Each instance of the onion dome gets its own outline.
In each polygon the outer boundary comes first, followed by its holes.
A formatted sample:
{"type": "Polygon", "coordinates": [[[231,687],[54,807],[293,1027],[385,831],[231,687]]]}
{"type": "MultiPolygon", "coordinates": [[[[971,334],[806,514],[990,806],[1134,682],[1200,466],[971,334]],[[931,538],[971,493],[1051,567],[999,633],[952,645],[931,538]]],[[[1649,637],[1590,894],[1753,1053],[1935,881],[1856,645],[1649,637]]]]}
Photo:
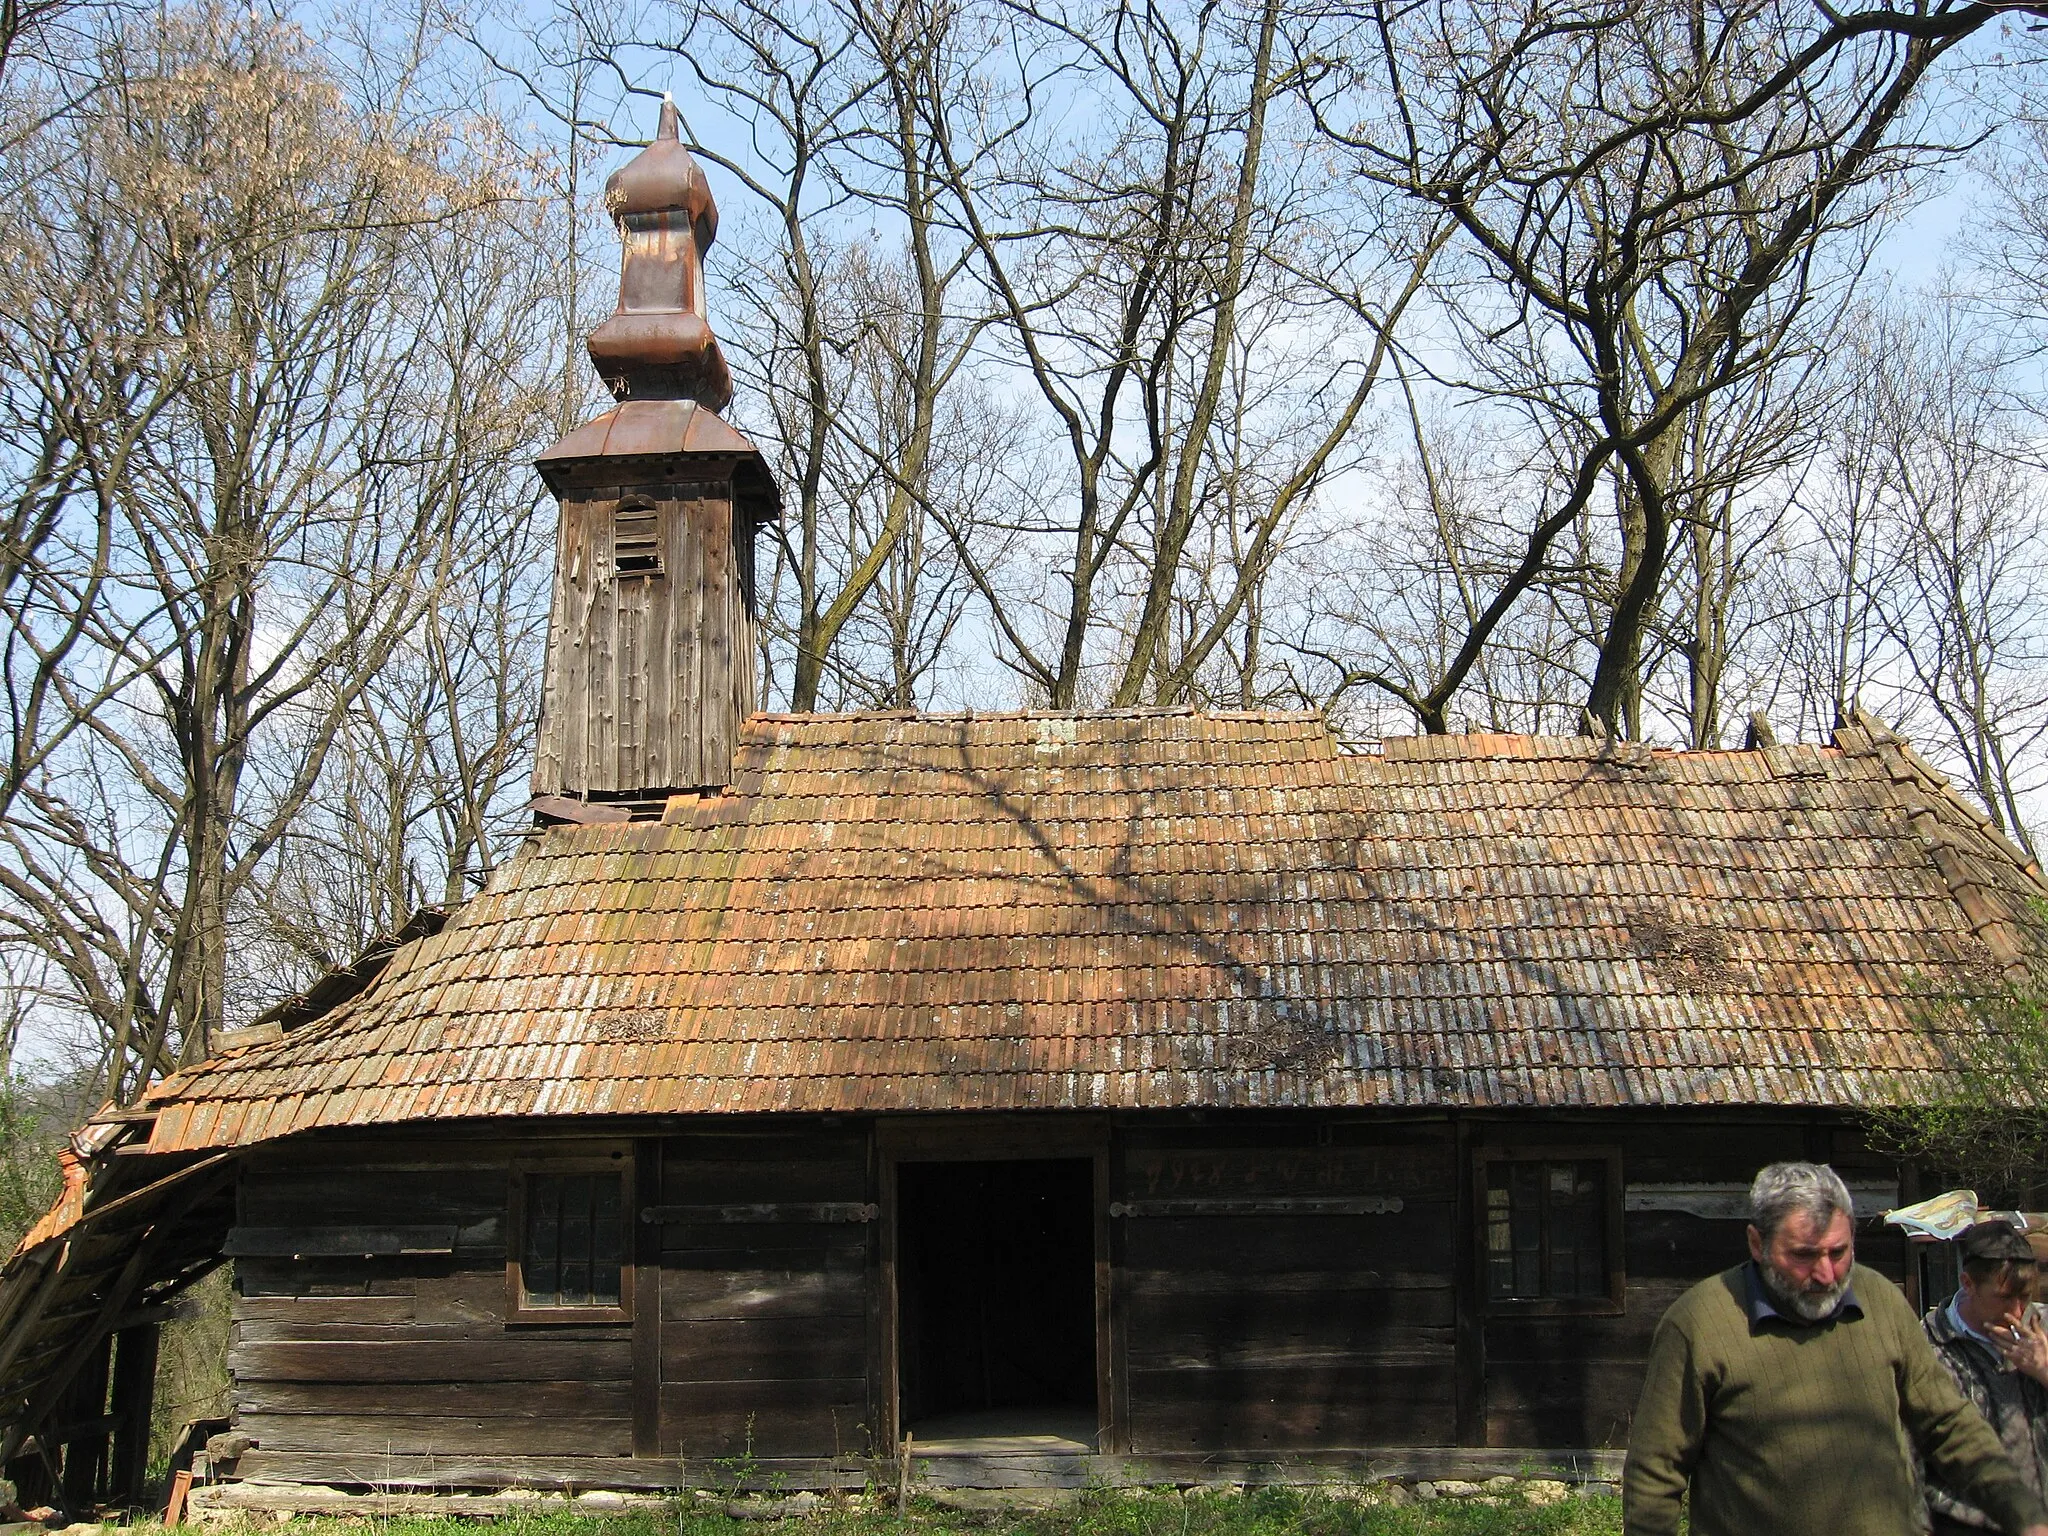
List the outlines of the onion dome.
{"type": "Polygon", "coordinates": [[[655,141],[607,180],[606,202],[623,241],[620,306],[589,338],[588,350],[600,376],[618,401],[690,399],[713,411],[722,410],[732,397],[731,375],[707,320],[703,283],[703,256],[716,235],[716,207],[705,175],[679,138],[679,119],[672,100],[665,98],[655,141]]]}

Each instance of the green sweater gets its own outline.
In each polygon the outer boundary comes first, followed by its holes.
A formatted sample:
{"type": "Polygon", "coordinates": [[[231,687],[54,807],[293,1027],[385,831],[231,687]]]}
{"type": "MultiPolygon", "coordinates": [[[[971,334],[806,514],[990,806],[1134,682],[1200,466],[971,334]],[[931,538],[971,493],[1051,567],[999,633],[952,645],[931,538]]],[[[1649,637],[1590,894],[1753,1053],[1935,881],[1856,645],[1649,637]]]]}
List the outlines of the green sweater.
{"type": "Polygon", "coordinates": [[[1934,1473],[2014,1536],[2026,1525],[2048,1520],[2048,1513],[2009,1464],[1995,1435],[1938,1364],[1924,1333],[1896,1286],[1861,1265],[1852,1274],[1859,1311],[1846,1308],[1824,1323],[1806,1325],[1772,1317],[1751,1322],[1743,1265],[1694,1286],[1670,1308],[1656,1331],[1627,1452],[1624,1480],[1625,1536],[1675,1536],[1689,1485],[1691,1536],[1916,1536],[1920,1502],[1906,1442],[1910,1437],[1934,1473]]]}

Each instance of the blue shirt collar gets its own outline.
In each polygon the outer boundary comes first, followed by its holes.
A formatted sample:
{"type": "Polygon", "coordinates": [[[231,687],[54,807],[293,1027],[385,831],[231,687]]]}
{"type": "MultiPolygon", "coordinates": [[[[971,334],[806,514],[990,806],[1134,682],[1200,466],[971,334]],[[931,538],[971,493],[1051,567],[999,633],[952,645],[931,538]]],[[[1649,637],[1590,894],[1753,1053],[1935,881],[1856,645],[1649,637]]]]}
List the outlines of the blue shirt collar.
{"type": "Polygon", "coordinates": [[[1793,1313],[1782,1312],[1774,1305],[1762,1280],[1760,1269],[1756,1261],[1750,1260],[1743,1268],[1746,1296],[1746,1309],[1753,1327],[1769,1319],[1775,1319],[1796,1326],[1813,1326],[1851,1317],[1860,1317],[1863,1311],[1853,1289],[1853,1281],[1840,1298],[1832,1312],[1823,1318],[1810,1321],[1793,1313]]]}
{"type": "Polygon", "coordinates": [[[1957,1332],[1977,1340],[1991,1350],[1996,1358],[2003,1360],[2003,1353],[1990,1338],[1967,1323],[1960,1309],[1960,1301],[1962,1293],[1959,1289],[1946,1308],[1949,1320],[1957,1332]]]}

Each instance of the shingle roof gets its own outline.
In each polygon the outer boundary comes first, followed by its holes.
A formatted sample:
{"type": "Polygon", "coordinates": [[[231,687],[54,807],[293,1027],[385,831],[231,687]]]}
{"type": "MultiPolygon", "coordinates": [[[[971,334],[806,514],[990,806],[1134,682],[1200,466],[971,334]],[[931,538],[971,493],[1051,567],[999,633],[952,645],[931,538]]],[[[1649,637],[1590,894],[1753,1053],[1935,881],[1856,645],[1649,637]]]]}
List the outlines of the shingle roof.
{"type": "Polygon", "coordinates": [[[1838,731],[1834,745],[1690,754],[1501,735],[1408,738],[1349,755],[1312,715],[759,716],[747,724],[731,789],[672,802],[665,822],[551,828],[436,933],[401,949],[367,991],[282,1038],[184,1071],[155,1091],[154,1150],[240,1144],[320,1126],[500,1115],[1212,1106],[1867,1104],[1941,1068],[1914,990],[1992,975],[2040,949],[2034,905],[2048,892],[2034,870],[1901,743],[1862,727],[1838,731]]]}

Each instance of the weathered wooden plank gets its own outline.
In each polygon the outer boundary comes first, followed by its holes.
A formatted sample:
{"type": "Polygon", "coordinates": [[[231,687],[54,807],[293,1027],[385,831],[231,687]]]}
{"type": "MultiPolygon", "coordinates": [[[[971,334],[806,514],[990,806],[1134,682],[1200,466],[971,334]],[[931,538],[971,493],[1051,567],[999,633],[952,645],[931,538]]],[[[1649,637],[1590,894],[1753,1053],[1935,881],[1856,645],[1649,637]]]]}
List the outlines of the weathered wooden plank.
{"type": "MultiPolygon", "coordinates": [[[[1750,1213],[1749,1196],[1750,1180],[1746,1178],[1737,1181],[1644,1183],[1631,1180],[1624,1188],[1624,1210],[1631,1214],[1642,1212],[1678,1212],[1714,1221],[1747,1223],[1750,1213]]],[[[1878,1222],[1884,1211],[1899,1204],[1897,1179],[1876,1181],[1865,1178],[1849,1185],[1856,1210],[1866,1222],[1878,1222]]]]}
{"type": "Polygon", "coordinates": [[[736,725],[759,707],[756,672],[757,658],[753,574],[753,524],[736,520],[740,515],[735,502],[731,556],[726,598],[730,684],[731,719],[736,725]]]}
{"type": "MultiPolygon", "coordinates": [[[[1348,1486],[1380,1479],[1484,1479],[1495,1475],[1555,1477],[1569,1481],[1614,1480],[1621,1476],[1622,1452],[1614,1450],[1379,1445],[1231,1455],[1177,1454],[1109,1454],[1058,1459],[1060,1486],[1140,1487],[1195,1484],[1252,1487],[1309,1487],[1328,1484],[1348,1486]]],[[[1015,1486],[1023,1467],[1014,1457],[914,1457],[917,1487],[1015,1486]]],[[[827,1459],[762,1458],[744,1485],[772,1489],[834,1486],[822,1479],[845,1468],[827,1459]]],[[[684,1476],[690,1485],[728,1489],[730,1468],[687,1463],[684,1476]]]]}
{"type": "MultiPolygon", "coordinates": [[[[1569,1403],[1529,1405],[1488,1403],[1484,1427],[1489,1444],[1507,1446],[1525,1444],[1533,1440],[1559,1440],[1595,1448],[1610,1447],[1618,1450],[1626,1444],[1634,1405],[1634,1392],[1616,1390],[1603,1399],[1569,1403]]],[[[1637,1389],[1640,1385],[1640,1371],[1634,1374],[1637,1389]]]]}
{"type": "Polygon", "coordinates": [[[859,1264],[842,1262],[827,1268],[672,1271],[663,1274],[659,1312],[664,1321],[816,1316],[864,1316],[867,1280],[859,1264]]]}
{"type": "Polygon", "coordinates": [[[1316,1217],[1398,1215],[1405,1205],[1400,1195],[1322,1196],[1265,1195],[1253,1196],[1146,1199],[1111,1202],[1107,1211],[1112,1218],[1127,1219],[1250,1216],[1316,1217]]]}
{"type": "Polygon", "coordinates": [[[1134,1453],[1284,1451],[1342,1445],[1448,1443],[1455,1430],[1455,1402],[1448,1360],[1433,1358],[1298,1370],[1215,1369],[1178,1371],[1132,1370],[1132,1443],[1134,1453]]]}
{"type": "Polygon", "coordinates": [[[580,825],[615,824],[628,822],[632,819],[630,810],[614,804],[579,800],[557,795],[538,795],[529,802],[529,808],[537,817],[580,825]]]}
{"type": "Polygon", "coordinates": [[[661,1392],[662,1450],[692,1461],[753,1455],[838,1457],[868,1454],[865,1378],[843,1378],[834,1380],[664,1383],[661,1392]]]}
{"type": "MultiPolygon", "coordinates": [[[[714,782],[704,776],[701,723],[710,712],[705,688],[703,631],[708,617],[703,578],[705,502],[697,498],[701,488],[692,486],[679,501],[674,569],[669,581],[674,643],[671,672],[677,732],[668,749],[676,786],[684,787],[714,782]]],[[[730,758],[723,774],[730,775],[730,758]]]]}
{"type": "MultiPolygon", "coordinates": [[[[662,1287],[659,1230],[643,1223],[633,1230],[629,1239],[633,1312],[631,1335],[633,1396],[631,1449],[634,1455],[656,1455],[659,1444],[659,1394],[662,1287]]],[[[651,1138],[637,1140],[634,1150],[634,1203],[642,1192],[658,1188],[663,1152],[661,1141],[651,1138]]]]}
{"type": "MultiPolygon", "coordinates": [[[[348,1520],[417,1516],[443,1520],[511,1516],[533,1519],[543,1514],[578,1512],[559,1494],[553,1508],[537,1508],[532,1491],[524,1488],[511,1495],[429,1492],[392,1493],[379,1491],[351,1492],[325,1486],[264,1483],[226,1483],[194,1488],[187,1507],[197,1513],[230,1510],[261,1513],[323,1515],[348,1520]]],[[[632,1512],[661,1514],[666,1502],[659,1494],[625,1494],[632,1512]]]]}
{"type": "MultiPolygon", "coordinates": [[[[1509,1414],[1519,1411],[1535,1416],[1563,1413],[1565,1420],[1628,1421],[1641,1388],[1643,1376],[1640,1362],[1555,1361],[1507,1363],[1488,1361],[1487,1401],[1490,1414],[1509,1414]]],[[[1596,1445],[1608,1443],[1602,1435],[1596,1435],[1585,1443],[1596,1445]]],[[[1576,1444],[1577,1434],[1565,1438],[1576,1444]]]]}
{"type": "Polygon", "coordinates": [[[473,1413],[436,1416],[375,1415],[249,1414],[237,1416],[236,1427],[271,1452],[367,1453],[412,1456],[530,1455],[535,1456],[631,1456],[631,1417],[600,1418],[581,1412],[549,1420],[526,1416],[484,1416],[473,1413]]]}
{"type": "Polygon", "coordinates": [[[1248,1275],[1225,1270],[1193,1270],[1124,1268],[1118,1278],[1132,1298],[1222,1296],[1338,1295],[1359,1292],[1429,1291],[1450,1294],[1450,1275],[1441,1271],[1411,1272],[1395,1269],[1308,1270],[1248,1275]]]}
{"type": "Polygon", "coordinates": [[[678,1486],[680,1471],[671,1458],[498,1456],[479,1458],[352,1453],[273,1452],[258,1448],[245,1452],[236,1469],[242,1478],[342,1486],[597,1488],[668,1488],[678,1486]]]}
{"type": "Polygon", "coordinates": [[[1133,1313],[1147,1333],[1167,1337],[1180,1333],[1222,1329],[1242,1334],[1295,1335],[1334,1339],[1358,1336],[1376,1339],[1389,1332],[1450,1328],[1455,1320],[1454,1298],[1448,1288],[1268,1289],[1249,1286],[1231,1293],[1177,1292],[1133,1294],[1133,1313]]]}
{"type": "Polygon", "coordinates": [[[913,1483],[927,1486],[1014,1489],[1083,1488],[1091,1483],[1097,1458],[1092,1454],[1003,1455],[955,1452],[913,1456],[913,1483]]]}
{"type": "Polygon", "coordinates": [[[587,656],[585,725],[591,789],[612,790],[626,787],[619,778],[616,751],[616,731],[621,683],[617,662],[619,613],[614,521],[609,503],[591,508],[590,532],[599,578],[592,585],[588,627],[585,633],[587,656]]]}
{"type": "Polygon", "coordinates": [[[668,1139],[658,1204],[673,1205],[791,1201],[863,1202],[868,1196],[864,1143],[854,1138],[840,1138],[837,1145],[826,1149],[815,1144],[764,1138],[753,1146],[722,1139],[712,1146],[695,1139],[668,1139]]]}
{"type": "Polygon", "coordinates": [[[863,1253],[869,1240],[869,1225],[862,1223],[799,1223],[664,1225],[662,1229],[663,1264],[669,1268],[826,1267],[839,1255],[863,1253]]]}
{"type": "Polygon", "coordinates": [[[616,1341],[566,1342],[514,1333],[498,1341],[413,1341],[277,1343],[247,1344],[233,1351],[231,1368],[241,1380],[360,1381],[403,1383],[443,1381],[512,1382],[582,1379],[630,1379],[630,1348],[625,1325],[619,1325],[616,1341]]]}
{"type": "MultiPolygon", "coordinates": [[[[501,1318],[482,1327],[467,1321],[428,1323],[413,1321],[395,1324],[294,1318],[281,1320],[246,1320],[239,1325],[238,1340],[244,1346],[301,1343],[403,1343],[431,1351],[452,1343],[502,1344],[515,1351],[531,1347],[532,1335],[520,1332],[508,1334],[501,1318]]],[[[546,1324],[545,1338],[549,1344],[610,1343],[624,1336],[625,1323],[601,1322],[586,1324],[546,1324]]]]}
{"type": "MultiPolygon", "coordinates": [[[[614,581],[614,598],[617,615],[617,680],[614,771],[621,786],[647,784],[663,787],[668,779],[647,779],[646,671],[654,661],[645,650],[650,608],[658,599],[654,589],[660,578],[621,576],[614,581]]],[[[659,660],[665,671],[666,657],[659,660]]],[[[618,521],[613,518],[615,536],[618,521]]]]}
{"type": "Polygon", "coordinates": [[[271,1227],[241,1225],[228,1230],[222,1250],[229,1258],[257,1257],[297,1259],[327,1257],[356,1257],[450,1255],[454,1250],[459,1229],[453,1225],[414,1225],[394,1226],[336,1225],[271,1227]]]}
{"type": "Polygon", "coordinates": [[[866,1367],[865,1320],[859,1313],[836,1317],[784,1316],[729,1320],[679,1322],[663,1325],[661,1340],[662,1381],[693,1381],[787,1380],[862,1376],[866,1367]]]}
{"type": "Polygon", "coordinates": [[[502,1188],[512,1162],[539,1154],[602,1158],[620,1149],[619,1132],[594,1133],[588,1121],[540,1120],[438,1126],[438,1134],[423,1134],[418,1125],[381,1127],[356,1134],[334,1133],[308,1145],[282,1141],[249,1149],[251,1175],[268,1180],[273,1172],[332,1175],[338,1166],[396,1176],[401,1196],[409,1179],[433,1180],[445,1175],[494,1177],[502,1188]]]}
{"type": "Polygon", "coordinates": [[[644,1224],[668,1226],[749,1225],[796,1223],[813,1224],[860,1224],[874,1221],[879,1213],[877,1205],[860,1202],[765,1202],[761,1203],[671,1204],[646,1206],[640,1209],[639,1218],[644,1224]]]}
{"type": "Polygon", "coordinates": [[[330,1167],[272,1166],[254,1170],[243,1180],[238,1221],[248,1228],[338,1227],[391,1225],[396,1227],[449,1225],[465,1229],[481,1222],[501,1222],[507,1206],[508,1176],[505,1168],[422,1166],[404,1170],[390,1167],[378,1170],[386,1176],[368,1179],[345,1164],[330,1167]]]}
{"type": "Polygon", "coordinates": [[[298,1262],[287,1260],[243,1260],[236,1263],[236,1277],[244,1298],[343,1297],[411,1298],[415,1294],[416,1276],[404,1271],[399,1260],[326,1260],[298,1262]]]}
{"type": "Polygon", "coordinates": [[[1343,1369],[1358,1366],[1395,1369],[1405,1366],[1425,1366],[1448,1375],[1454,1365],[1454,1340],[1449,1327],[1433,1330],[1411,1330],[1392,1335],[1380,1348],[1365,1339],[1328,1342],[1311,1339],[1280,1337],[1190,1338],[1145,1343],[1133,1350],[1132,1370],[1191,1372],[1215,1370],[1292,1372],[1343,1369]]]}
{"type": "Polygon", "coordinates": [[[1450,1200],[1454,1186],[1454,1161],[1449,1144],[1438,1145],[1311,1147],[1289,1146],[1134,1148],[1127,1153],[1124,1187],[1117,1198],[1127,1201],[1165,1198],[1394,1197],[1409,1201],[1450,1200]]]}
{"type": "Polygon", "coordinates": [[[400,1392],[383,1383],[260,1381],[237,1381],[232,1395],[237,1414],[287,1415],[291,1414],[441,1417],[477,1411],[487,1400],[491,1416],[541,1418],[586,1414],[599,1418],[626,1418],[631,1412],[631,1384],[623,1380],[527,1381],[507,1390],[481,1389],[474,1383],[410,1383],[400,1392]]]}
{"type": "Polygon", "coordinates": [[[1690,1285],[1684,1281],[1632,1281],[1626,1290],[1624,1313],[1533,1317],[1496,1312],[1485,1319],[1486,1355],[1489,1362],[1547,1362],[1569,1366],[1588,1360],[1641,1362],[1647,1357],[1650,1340],[1665,1311],[1690,1285]]]}
{"type": "Polygon", "coordinates": [[[1330,1347],[1374,1351],[1402,1347],[1405,1339],[1427,1340],[1428,1346],[1447,1345],[1455,1317],[1454,1299],[1448,1289],[1262,1292],[1248,1288],[1240,1293],[1133,1296],[1130,1308],[1133,1360],[1160,1349],[1180,1350],[1193,1340],[1298,1340],[1330,1347]]]}
{"type": "Polygon", "coordinates": [[[1745,1259],[1744,1223],[1709,1220],[1681,1212],[1639,1212],[1626,1214],[1623,1224],[1624,1267],[1630,1283],[1684,1281],[1689,1284],[1745,1259]]]}
{"type": "Polygon", "coordinates": [[[465,1268],[419,1277],[415,1298],[416,1320],[422,1324],[467,1327],[480,1337],[499,1337],[503,1335],[506,1301],[505,1269],[498,1264],[486,1269],[465,1268]]]}
{"type": "Polygon", "coordinates": [[[1303,1270],[1335,1270],[1382,1263],[1408,1273],[1436,1271],[1448,1278],[1451,1272],[1452,1210],[1447,1203],[1409,1202],[1398,1216],[1314,1217],[1255,1216],[1144,1220],[1126,1223],[1127,1262],[1134,1268],[1262,1274],[1303,1270]]]}
{"type": "Polygon", "coordinates": [[[1807,1157],[1804,1127],[1780,1121],[1773,1125],[1735,1119],[1724,1121],[1679,1120],[1666,1115],[1655,1123],[1631,1122],[1595,1139],[1620,1143],[1629,1183],[1654,1184],[1717,1181],[1746,1184],[1762,1166],[1781,1160],[1807,1157]]]}
{"type": "Polygon", "coordinates": [[[295,1323],[299,1321],[346,1322],[404,1325],[414,1322],[414,1300],[412,1296],[344,1296],[326,1297],[239,1295],[233,1301],[233,1318],[243,1324],[295,1323]]]}
{"type": "Polygon", "coordinates": [[[733,697],[731,623],[736,594],[731,552],[732,504],[728,487],[719,487],[719,492],[697,504],[705,510],[701,523],[703,590],[700,700],[704,701],[701,738],[703,768],[699,782],[717,782],[729,777],[734,747],[733,727],[737,724],[725,702],[733,697]]]}

